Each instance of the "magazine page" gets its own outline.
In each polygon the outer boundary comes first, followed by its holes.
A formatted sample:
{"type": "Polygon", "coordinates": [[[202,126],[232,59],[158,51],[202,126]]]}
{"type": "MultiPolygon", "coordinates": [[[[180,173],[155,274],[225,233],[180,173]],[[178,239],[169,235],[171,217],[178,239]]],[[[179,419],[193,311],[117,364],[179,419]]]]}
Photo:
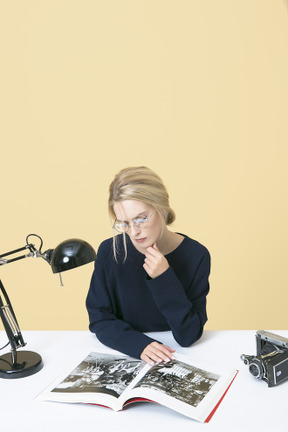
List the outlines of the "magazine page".
{"type": "Polygon", "coordinates": [[[56,380],[45,390],[37,396],[37,400],[53,401],[58,402],[83,403],[97,404],[109,407],[115,410],[120,410],[127,390],[132,387],[138,374],[143,371],[140,377],[144,374],[147,366],[144,362],[124,355],[117,355],[97,352],[92,352],[71,371],[71,369],[56,380]]]}
{"type": "Polygon", "coordinates": [[[237,370],[228,371],[214,365],[213,366],[176,354],[175,355],[176,359],[166,363],[160,363],[151,368],[135,385],[134,389],[130,391],[132,397],[140,397],[157,402],[196,420],[204,422],[219,402],[227,390],[237,373],[237,370]]]}
{"type": "Polygon", "coordinates": [[[201,422],[205,422],[216,408],[237,374],[236,370],[225,370],[221,367],[205,363],[201,361],[175,353],[175,360],[151,366],[140,360],[121,354],[110,354],[103,352],[91,352],[85,359],[77,363],[76,367],[72,368],[57,379],[46,389],[36,397],[36,400],[60,402],[96,404],[111,408],[116,411],[121,410],[126,403],[141,399],[153,401],[172,409],[201,422]]]}

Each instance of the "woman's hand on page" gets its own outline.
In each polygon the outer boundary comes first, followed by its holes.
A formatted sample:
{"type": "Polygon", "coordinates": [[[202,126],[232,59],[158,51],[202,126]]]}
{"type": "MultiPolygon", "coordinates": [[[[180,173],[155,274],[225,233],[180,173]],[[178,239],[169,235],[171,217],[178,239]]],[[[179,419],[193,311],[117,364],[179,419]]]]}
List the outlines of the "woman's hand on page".
{"type": "Polygon", "coordinates": [[[175,352],[175,350],[174,350],[169,347],[155,341],[146,346],[146,347],[143,351],[140,356],[140,358],[146,362],[151,365],[155,365],[155,363],[168,362],[172,359],[174,359],[173,352],[175,352]]]}

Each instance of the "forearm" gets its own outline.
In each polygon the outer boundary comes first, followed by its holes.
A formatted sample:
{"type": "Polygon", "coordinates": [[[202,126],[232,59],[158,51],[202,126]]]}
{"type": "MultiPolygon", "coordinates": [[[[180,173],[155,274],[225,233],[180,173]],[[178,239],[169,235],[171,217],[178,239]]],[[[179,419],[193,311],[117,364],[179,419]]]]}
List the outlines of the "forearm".
{"type": "Polygon", "coordinates": [[[200,294],[193,299],[188,296],[181,283],[171,267],[166,272],[159,277],[153,280],[147,281],[148,286],[159,309],[166,319],[170,327],[176,341],[182,346],[189,346],[201,337],[204,325],[207,320],[206,311],[206,296],[209,289],[208,280],[206,283],[206,288],[203,280],[200,294]]]}
{"type": "Polygon", "coordinates": [[[95,333],[100,342],[109,347],[135,358],[139,358],[146,346],[155,341],[155,340],[142,333],[135,330],[127,323],[118,319],[107,319],[109,318],[96,322],[92,322],[89,327],[91,332],[95,333]]]}

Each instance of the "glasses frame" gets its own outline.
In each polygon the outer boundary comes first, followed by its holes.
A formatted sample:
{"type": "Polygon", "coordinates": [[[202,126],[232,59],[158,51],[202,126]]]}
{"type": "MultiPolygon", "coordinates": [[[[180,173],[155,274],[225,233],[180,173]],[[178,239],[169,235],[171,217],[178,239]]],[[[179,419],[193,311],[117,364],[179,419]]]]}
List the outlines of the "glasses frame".
{"type": "Polygon", "coordinates": [[[153,215],[155,211],[155,209],[149,216],[141,217],[137,216],[131,220],[133,221],[130,223],[123,221],[122,221],[115,219],[114,223],[112,227],[114,229],[119,233],[124,234],[122,233],[127,233],[131,227],[131,225],[132,223],[132,226],[135,226],[141,230],[145,228],[149,225],[150,220],[153,215]],[[118,222],[120,224],[124,224],[122,225],[126,227],[121,230],[116,228],[116,223],[118,222]],[[143,222],[136,222],[137,219],[141,221],[143,222]]]}

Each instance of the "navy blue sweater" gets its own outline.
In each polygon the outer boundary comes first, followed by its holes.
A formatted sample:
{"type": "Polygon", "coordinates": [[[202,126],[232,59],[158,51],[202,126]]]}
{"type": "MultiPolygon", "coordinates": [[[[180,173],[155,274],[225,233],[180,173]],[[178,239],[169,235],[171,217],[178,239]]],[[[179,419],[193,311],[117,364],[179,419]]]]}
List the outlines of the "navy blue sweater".
{"type": "Polygon", "coordinates": [[[124,252],[122,234],[118,238],[118,264],[114,259],[112,238],[104,241],[99,248],[89,291],[86,302],[90,323],[89,328],[103,344],[133,357],[139,358],[145,347],[155,340],[142,333],[145,332],[164,331],[171,330],[176,341],[182,346],[189,346],[199,339],[202,334],[204,325],[207,320],[206,307],[206,297],[209,290],[210,256],[208,250],[199,243],[186,236],[180,245],[171,253],[166,256],[170,267],[162,274],[154,279],[149,278],[143,267],[144,257],[133,245],[127,235],[127,260],[123,262],[124,252]]]}

